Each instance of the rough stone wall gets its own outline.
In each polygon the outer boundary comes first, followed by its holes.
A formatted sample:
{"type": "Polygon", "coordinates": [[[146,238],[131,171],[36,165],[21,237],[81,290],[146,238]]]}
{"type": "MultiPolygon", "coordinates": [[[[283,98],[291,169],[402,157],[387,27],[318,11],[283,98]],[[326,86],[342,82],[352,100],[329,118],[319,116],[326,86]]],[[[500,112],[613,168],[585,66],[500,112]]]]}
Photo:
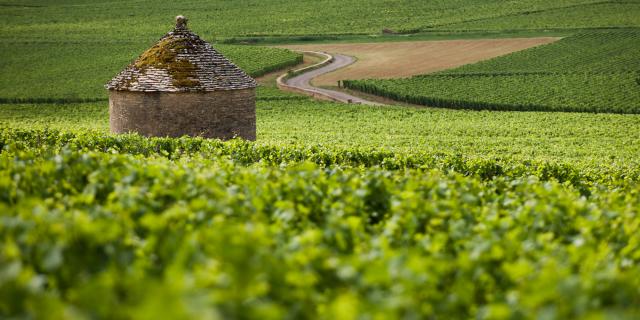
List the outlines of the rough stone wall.
{"type": "Polygon", "coordinates": [[[236,136],[248,140],[256,140],[255,88],[248,89],[206,92],[173,93],[163,92],[144,92],[110,91],[110,99],[109,108],[111,133],[122,133],[135,132],[145,136],[176,137],[185,135],[212,138],[229,139],[236,136]]]}

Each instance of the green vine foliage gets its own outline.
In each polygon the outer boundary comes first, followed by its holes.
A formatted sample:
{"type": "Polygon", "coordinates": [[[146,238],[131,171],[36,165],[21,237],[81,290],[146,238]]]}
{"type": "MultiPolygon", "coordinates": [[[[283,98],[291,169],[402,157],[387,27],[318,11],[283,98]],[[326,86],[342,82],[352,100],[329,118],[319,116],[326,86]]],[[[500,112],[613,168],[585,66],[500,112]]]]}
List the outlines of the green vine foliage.
{"type": "Polygon", "coordinates": [[[640,191],[638,174],[621,167],[603,171],[550,163],[536,164],[436,155],[406,158],[392,153],[324,150],[295,146],[274,150],[248,142],[193,139],[148,139],[135,136],[105,136],[44,131],[3,130],[0,160],[0,314],[5,317],[66,318],[150,318],[259,319],[304,318],[348,319],[465,318],[508,319],[533,318],[542,314],[551,319],[599,317],[614,319],[638,317],[640,261],[640,191]]]}

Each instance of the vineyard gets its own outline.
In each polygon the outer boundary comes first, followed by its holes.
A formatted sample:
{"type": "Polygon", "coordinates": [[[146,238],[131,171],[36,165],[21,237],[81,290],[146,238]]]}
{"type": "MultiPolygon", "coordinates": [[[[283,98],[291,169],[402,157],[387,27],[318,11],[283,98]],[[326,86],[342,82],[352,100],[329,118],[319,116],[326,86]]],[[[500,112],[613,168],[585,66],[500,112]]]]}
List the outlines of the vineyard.
{"type": "MultiPolygon", "coordinates": [[[[274,146],[302,145],[365,149],[362,151],[383,149],[405,154],[442,152],[472,156],[487,157],[498,156],[522,160],[529,159],[563,161],[575,163],[584,161],[585,165],[633,161],[640,152],[640,117],[635,115],[559,113],[532,112],[528,113],[421,109],[402,107],[375,107],[318,102],[297,96],[273,95],[268,100],[259,99],[257,103],[257,134],[259,143],[274,146]]],[[[105,102],[85,104],[22,104],[0,105],[0,127],[10,127],[22,129],[40,129],[53,128],[80,133],[87,131],[108,133],[108,107],[105,102]]],[[[278,93],[269,88],[269,93],[278,93]]]]}
{"type": "Polygon", "coordinates": [[[638,315],[640,242],[636,209],[639,205],[638,169],[587,170],[551,163],[523,164],[442,156],[399,160],[388,154],[359,154],[350,150],[334,153],[295,147],[268,150],[243,142],[223,143],[198,139],[152,139],[65,134],[51,131],[3,131],[0,158],[0,188],[3,273],[0,312],[52,317],[69,313],[106,317],[155,316],[154,310],[168,310],[173,318],[209,314],[215,318],[326,318],[363,316],[393,318],[428,316],[506,318],[549,312],[555,318],[602,316],[630,319],[638,315]]]}
{"type": "Polygon", "coordinates": [[[212,3],[204,0],[188,0],[177,3],[156,0],[146,1],[101,1],[67,0],[63,1],[37,0],[24,1],[2,0],[4,23],[0,28],[0,39],[12,41],[65,41],[84,42],[88,40],[103,41],[102,35],[111,40],[130,41],[145,41],[170,26],[168,19],[177,12],[191,18],[194,31],[207,39],[241,36],[379,34],[385,27],[400,32],[421,32],[455,30],[565,29],[603,27],[640,27],[640,5],[634,1],[570,0],[549,1],[545,0],[513,1],[506,5],[500,0],[475,1],[471,0],[406,1],[401,5],[389,0],[354,0],[346,7],[342,1],[334,0],[321,1],[301,0],[294,7],[287,2],[272,0],[229,1],[212,3]]]}
{"type": "Polygon", "coordinates": [[[640,71],[640,59],[636,53],[640,42],[640,30],[636,29],[614,30],[584,32],[565,38],[553,43],[517,52],[501,57],[464,66],[454,69],[439,72],[439,74],[506,74],[539,73],[623,73],[640,71]]]}
{"type": "Polygon", "coordinates": [[[480,31],[514,29],[541,29],[606,27],[614,25],[618,27],[638,27],[637,21],[640,5],[637,1],[600,1],[547,10],[534,10],[526,14],[519,14],[503,15],[492,18],[472,19],[458,23],[446,23],[437,25],[437,29],[473,31],[474,30],[480,31]]]}
{"type": "Polygon", "coordinates": [[[343,81],[345,87],[402,101],[429,106],[455,108],[497,110],[595,112],[628,113],[640,113],[640,92],[637,80],[640,70],[640,59],[636,51],[640,44],[640,30],[629,30],[583,33],[563,39],[557,42],[466,66],[433,74],[404,79],[382,80],[355,80],[343,81]]]}
{"type": "MultiPolygon", "coordinates": [[[[213,41],[236,37],[277,35],[284,36],[371,34],[379,35],[384,28],[402,32],[434,32],[444,31],[458,23],[475,23],[497,21],[519,17],[529,22],[529,15],[552,15],[557,11],[596,7],[601,17],[598,27],[613,27],[640,26],[640,5],[628,2],[585,0],[566,0],[550,2],[546,0],[515,2],[506,7],[500,0],[474,1],[467,0],[445,1],[411,1],[402,5],[390,5],[388,0],[364,1],[352,1],[348,7],[341,1],[298,1],[296,7],[287,2],[269,0],[231,1],[213,4],[208,1],[196,0],[182,1],[179,5],[158,1],[95,1],[67,0],[63,1],[35,0],[26,1],[0,0],[1,13],[5,23],[0,26],[0,42],[4,46],[0,53],[0,102],[64,102],[99,101],[107,99],[102,85],[134,58],[171,28],[172,15],[167,16],[167,12],[179,12],[190,17],[192,29],[206,40],[213,41]]],[[[256,76],[300,60],[288,53],[244,46],[240,49],[223,45],[216,45],[230,59],[256,76]]],[[[537,26],[522,26],[520,30],[557,29],[583,28],[584,20],[579,16],[569,19],[562,15],[554,16],[548,24],[537,26]]]]}
{"type": "Polygon", "coordinates": [[[551,111],[584,112],[640,113],[640,91],[635,80],[638,75],[631,73],[625,74],[555,74],[543,75],[539,74],[527,75],[478,75],[421,77],[399,80],[363,80],[343,81],[346,87],[411,103],[435,107],[486,110],[551,111]]]}
{"type": "MultiPolygon", "coordinates": [[[[522,26],[517,29],[545,34],[547,29],[568,30],[575,28],[585,28],[583,18],[579,16],[569,19],[562,15],[553,16],[554,12],[565,10],[574,11],[596,7],[602,20],[586,27],[640,27],[640,4],[624,1],[568,0],[550,2],[545,0],[514,2],[506,6],[499,0],[475,1],[464,0],[448,1],[411,1],[400,6],[389,4],[387,0],[365,1],[352,1],[349,6],[344,6],[342,1],[301,1],[295,6],[279,1],[250,1],[218,3],[214,5],[207,1],[197,0],[182,1],[180,5],[157,1],[111,1],[107,2],[71,0],[60,1],[34,0],[26,1],[0,0],[0,6],[5,23],[0,26],[0,41],[3,45],[0,55],[0,102],[85,102],[106,100],[106,94],[101,85],[171,28],[172,16],[165,13],[177,11],[190,17],[192,29],[206,40],[213,41],[250,36],[277,36],[379,35],[383,29],[439,34],[459,23],[480,23],[518,18],[528,22],[531,15],[552,15],[544,26],[522,26]]],[[[299,61],[299,56],[273,49],[244,46],[239,47],[217,44],[216,47],[233,61],[255,76],[299,61]]],[[[504,27],[507,32],[513,32],[515,28],[504,27]]],[[[482,29],[499,30],[500,26],[482,29]]],[[[470,26],[469,31],[478,29],[470,26]]]]}
{"type": "MultiPolygon", "coordinates": [[[[104,84],[140,54],[150,43],[139,44],[111,42],[82,44],[34,43],[13,44],[10,51],[0,51],[0,57],[4,58],[4,63],[1,67],[4,75],[0,77],[0,102],[75,102],[108,100],[104,84]],[[105,50],[113,52],[107,55],[103,54],[105,50]],[[43,60],[43,54],[48,56],[43,60]],[[6,75],[20,75],[15,77],[6,75]]],[[[289,66],[299,64],[302,60],[302,55],[288,50],[274,48],[251,46],[215,45],[216,49],[254,77],[289,66]]]]}
{"type": "Polygon", "coordinates": [[[539,0],[523,1],[479,0],[227,1],[191,0],[180,1],[0,0],[0,171],[0,319],[640,319],[640,2],[625,0],[539,0]],[[535,36],[566,36],[559,41],[482,62],[411,79],[344,81],[346,87],[427,106],[373,106],[322,102],[276,89],[272,74],[259,80],[256,105],[257,141],[192,138],[148,138],[133,134],[110,134],[106,82],[171,28],[176,14],[187,15],[190,28],[254,77],[303,62],[302,55],[288,50],[236,43],[326,40],[388,41],[535,36]]]}

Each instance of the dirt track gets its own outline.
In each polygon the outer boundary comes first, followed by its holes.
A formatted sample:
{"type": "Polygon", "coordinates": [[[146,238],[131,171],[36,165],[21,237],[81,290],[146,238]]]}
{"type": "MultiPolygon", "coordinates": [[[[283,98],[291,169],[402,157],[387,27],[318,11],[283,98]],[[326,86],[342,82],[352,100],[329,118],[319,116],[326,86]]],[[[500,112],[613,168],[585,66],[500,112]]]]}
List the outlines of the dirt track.
{"type": "Polygon", "coordinates": [[[546,37],[540,38],[522,38],[500,39],[426,41],[403,42],[336,44],[294,45],[280,46],[289,49],[311,51],[323,51],[333,54],[342,54],[357,57],[357,62],[341,69],[321,75],[313,79],[312,84],[322,86],[335,86],[338,80],[351,79],[380,78],[398,78],[434,72],[484,60],[558,40],[560,38],[546,37]]]}

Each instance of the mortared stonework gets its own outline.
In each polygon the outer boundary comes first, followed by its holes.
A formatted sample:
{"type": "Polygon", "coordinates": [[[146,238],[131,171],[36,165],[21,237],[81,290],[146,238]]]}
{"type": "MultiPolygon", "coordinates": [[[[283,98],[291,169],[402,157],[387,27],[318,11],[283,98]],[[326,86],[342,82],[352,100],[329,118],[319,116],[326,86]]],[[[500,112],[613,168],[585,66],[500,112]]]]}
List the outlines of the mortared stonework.
{"type": "Polygon", "coordinates": [[[104,86],[110,90],[109,98],[110,126],[113,133],[135,132],[147,136],[163,136],[176,137],[186,135],[225,139],[239,137],[249,140],[255,140],[256,136],[255,95],[256,81],[214,49],[211,45],[190,31],[186,25],[186,18],[178,15],[175,29],[167,34],[104,86]]]}

